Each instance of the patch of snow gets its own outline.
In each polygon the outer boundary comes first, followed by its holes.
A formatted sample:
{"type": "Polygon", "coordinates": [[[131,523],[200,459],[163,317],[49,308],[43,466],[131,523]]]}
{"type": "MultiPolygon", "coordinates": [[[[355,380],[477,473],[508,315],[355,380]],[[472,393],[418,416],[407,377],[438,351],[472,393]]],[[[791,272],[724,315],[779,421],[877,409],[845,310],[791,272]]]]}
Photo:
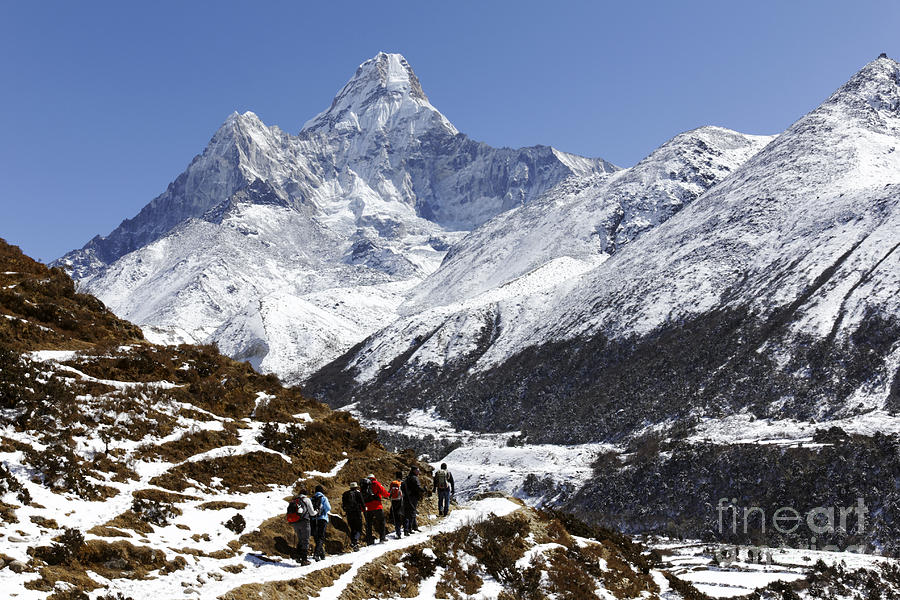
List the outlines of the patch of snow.
{"type": "Polygon", "coordinates": [[[349,459],[343,459],[336,464],[331,470],[327,472],[311,471],[307,471],[304,473],[306,477],[327,478],[332,478],[336,476],[340,471],[347,463],[349,459]]]}

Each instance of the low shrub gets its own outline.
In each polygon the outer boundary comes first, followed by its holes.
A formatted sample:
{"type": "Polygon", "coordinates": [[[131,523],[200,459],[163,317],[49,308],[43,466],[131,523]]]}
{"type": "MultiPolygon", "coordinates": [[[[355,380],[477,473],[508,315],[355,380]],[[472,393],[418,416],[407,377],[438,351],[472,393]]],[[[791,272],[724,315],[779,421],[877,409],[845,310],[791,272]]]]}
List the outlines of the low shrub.
{"type": "Polygon", "coordinates": [[[5,464],[0,463],[0,496],[12,492],[16,493],[16,497],[23,505],[27,505],[31,503],[31,496],[27,489],[18,481],[5,464]]]}
{"type": "Polygon", "coordinates": [[[146,498],[135,497],[132,504],[132,511],[142,520],[148,523],[159,526],[164,526],[168,525],[171,519],[181,514],[181,512],[171,504],[157,500],[146,498]]]}
{"type": "Polygon", "coordinates": [[[224,523],[224,526],[236,534],[242,533],[246,527],[246,522],[244,518],[240,513],[236,513],[233,517],[224,523]]]}
{"type": "Polygon", "coordinates": [[[68,564],[78,553],[85,544],[83,535],[79,530],[71,528],[67,528],[61,536],[51,546],[40,546],[33,549],[32,553],[35,558],[41,560],[49,565],[53,565],[68,564]]]}

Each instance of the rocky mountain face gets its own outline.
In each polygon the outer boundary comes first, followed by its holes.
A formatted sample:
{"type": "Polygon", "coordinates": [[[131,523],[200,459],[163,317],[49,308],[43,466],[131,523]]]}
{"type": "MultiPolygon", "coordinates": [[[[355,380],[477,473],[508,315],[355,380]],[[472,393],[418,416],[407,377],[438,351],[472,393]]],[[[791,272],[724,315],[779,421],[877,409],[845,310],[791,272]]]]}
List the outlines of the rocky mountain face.
{"type": "Polygon", "coordinates": [[[562,442],[613,440],[665,422],[683,427],[701,419],[749,411],[759,418],[825,419],[897,408],[900,358],[900,251],[900,153],[900,66],[886,57],[868,64],[820,106],[770,142],[719,130],[698,130],[676,138],[635,167],[598,182],[565,183],[538,203],[499,215],[453,248],[441,267],[416,289],[400,318],[309,380],[308,388],[336,405],[353,402],[361,413],[392,421],[414,408],[431,409],[460,427],[484,431],[523,430],[535,440],[562,442]],[[570,222],[571,228],[555,230],[543,218],[554,210],[553,222],[570,222]],[[684,168],[653,165],[655,154],[684,168]],[[497,256],[512,257],[509,277],[497,256]]]}
{"type": "Polygon", "coordinates": [[[617,169],[605,161],[574,156],[543,146],[515,150],[492,148],[460,134],[430,102],[403,56],[383,53],[364,63],[325,111],[306,123],[297,136],[263,124],[254,113],[231,114],[204,151],[163,193],[107,236],[99,237],[56,261],[74,276],[82,289],[97,295],[122,317],[134,320],[156,340],[214,341],[233,356],[251,360],[256,367],[291,380],[308,373],[392,320],[406,290],[437,268],[448,247],[468,231],[501,212],[528,203],[567,177],[610,174],[617,169]]]}

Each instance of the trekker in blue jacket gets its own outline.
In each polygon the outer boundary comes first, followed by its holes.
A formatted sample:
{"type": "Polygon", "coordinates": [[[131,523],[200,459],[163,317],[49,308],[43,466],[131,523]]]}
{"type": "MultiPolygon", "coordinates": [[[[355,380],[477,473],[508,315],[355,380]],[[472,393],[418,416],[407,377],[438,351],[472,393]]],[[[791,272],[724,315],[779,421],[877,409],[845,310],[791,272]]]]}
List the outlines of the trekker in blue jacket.
{"type": "Polygon", "coordinates": [[[312,523],[313,527],[313,536],[315,541],[314,556],[316,561],[325,559],[324,543],[331,507],[330,503],[324,493],[324,489],[321,485],[317,485],[315,489],[315,493],[312,499],[313,507],[318,510],[312,523]]]}

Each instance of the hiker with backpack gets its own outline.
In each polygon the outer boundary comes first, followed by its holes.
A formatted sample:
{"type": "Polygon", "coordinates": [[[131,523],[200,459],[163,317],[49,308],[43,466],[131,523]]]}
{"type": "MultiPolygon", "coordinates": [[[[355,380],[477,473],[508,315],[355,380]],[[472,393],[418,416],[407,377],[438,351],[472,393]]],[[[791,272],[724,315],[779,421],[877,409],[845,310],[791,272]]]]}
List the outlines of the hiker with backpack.
{"type": "Polygon", "coordinates": [[[315,512],[311,522],[312,530],[312,534],[315,541],[314,554],[314,559],[318,561],[325,559],[324,543],[331,505],[324,493],[324,489],[322,485],[317,485],[311,503],[315,512]]]}
{"type": "MultiPolygon", "coordinates": [[[[391,506],[390,510],[391,520],[395,530],[396,538],[401,539],[405,523],[403,505],[404,489],[402,471],[395,472],[395,480],[391,482],[388,490],[391,501],[391,506]]],[[[408,536],[410,531],[406,531],[408,536]]]]}
{"type": "Polygon", "coordinates": [[[360,492],[360,486],[355,480],[349,484],[349,489],[342,494],[342,506],[350,532],[349,534],[352,548],[356,552],[359,547],[359,541],[362,533],[364,501],[360,492]]]}
{"type": "Polygon", "coordinates": [[[412,466],[405,480],[404,509],[405,529],[408,535],[414,531],[419,531],[417,523],[417,508],[420,501],[425,493],[425,488],[422,486],[418,477],[419,471],[418,466],[412,466]]]}
{"type": "Polygon", "coordinates": [[[449,507],[450,497],[454,494],[455,486],[452,474],[448,470],[446,463],[442,463],[439,470],[434,473],[432,491],[437,491],[438,497],[438,506],[439,516],[447,516],[449,513],[449,507]]]}
{"type": "Polygon", "coordinates": [[[360,482],[361,486],[361,491],[364,503],[364,514],[366,529],[366,537],[367,545],[374,545],[373,528],[379,535],[380,543],[386,542],[386,529],[382,502],[382,498],[388,498],[389,494],[382,484],[377,481],[374,474],[370,474],[366,479],[360,482]]]}
{"type": "Polygon", "coordinates": [[[316,513],[311,501],[307,495],[307,491],[303,489],[296,498],[289,501],[286,518],[293,528],[297,538],[296,553],[302,566],[309,565],[308,554],[311,520],[316,513]]]}

